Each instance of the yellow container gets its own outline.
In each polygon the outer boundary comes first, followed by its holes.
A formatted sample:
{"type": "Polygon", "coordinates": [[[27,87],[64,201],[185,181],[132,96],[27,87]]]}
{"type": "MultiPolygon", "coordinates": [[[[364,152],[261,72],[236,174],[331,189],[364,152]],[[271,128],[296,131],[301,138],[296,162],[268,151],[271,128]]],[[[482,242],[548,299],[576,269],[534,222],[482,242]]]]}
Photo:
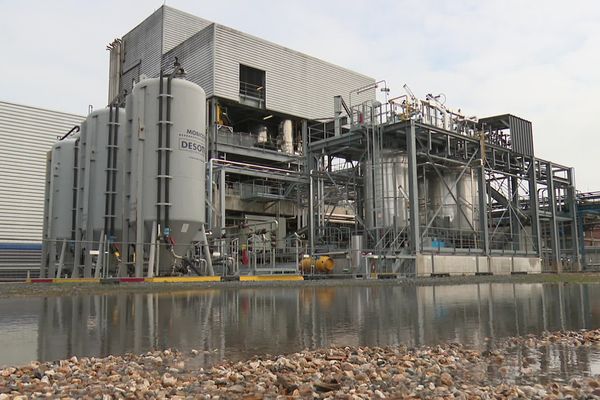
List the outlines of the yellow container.
{"type": "Polygon", "coordinates": [[[318,260],[316,262],[316,267],[319,272],[324,273],[328,273],[332,272],[335,266],[335,262],[331,257],[327,256],[320,256],[318,260]]]}
{"type": "Polygon", "coordinates": [[[303,273],[310,273],[311,271],[311,266],[314,264],[315,260],[314,258],[310,257],[305,257],[307,258],[303,258],[300,263],[300,268],[303,273]]]}

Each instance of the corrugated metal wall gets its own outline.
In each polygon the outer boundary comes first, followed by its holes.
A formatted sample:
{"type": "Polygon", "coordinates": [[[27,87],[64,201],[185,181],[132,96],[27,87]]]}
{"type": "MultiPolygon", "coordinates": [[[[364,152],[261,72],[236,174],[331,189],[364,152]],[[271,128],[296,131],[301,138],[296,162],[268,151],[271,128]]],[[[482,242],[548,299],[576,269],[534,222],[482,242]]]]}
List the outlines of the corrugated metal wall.
{"type": "MultiPolygon", "coordinates": [[[[333,97],[340,94],[348,101],[348,93],[352,90],[374,82],[374,79],[284,47],[220,25],[216,25],[215,40],[215,88],[214,92],[216,96],[239,101],[239,65],[243,64],[255,68],[266,71],[266,108],[271,110],[307,118],[324,118],[333,116],[333,97]]],[[[353,96],[353,104],[375,98],[375,89],[353,96]]]]}
{"type": "Polygon", "coordinates": [[[184,41],[212,24],[212,22],[182,11],[164,5],[163,10],[164,15],[163,24],[163,37],[162,52],[165,54],[184,41]]]}
{"type": "Polygon", "coordinates": [[[213,70],[214,60],[213,56],[214,50],[214,29],[215,25],[212,24],[174,48],[163,56],[163,68],[166,72],[171,70],[176,56],[187,73],[187,79],[198,84],[205,90],[207,97],[213,96],[214,79],[213,70]]]}
{"type": "Polygon", "coordinates": [[[130,94],[133,80],[138,81],[141,73],[151,77],[159,76],[162,53],[163,27],[163,11],[164,7],[161,7],[132,30],[123,37],[123,73],[120,84],[120,90],[126,90],[130,94]]]}
{"type": "MultiPolygon", "coordinates": [[[[243,64],[266,71],[266,107],[271,110],[306,118],[324,118],[333,116],[333,96],[342,95],[347,101],[349,91],[374,82],[374,79],[284,47],[217,24],[164,5],[130,32],[124,36],[125,53],[121,88],[130,91],[133,79],[137,80],[141,73],[153,78],[159,75],[161,65],[168,70],[176,54],[183,66],[189,72],[188,78],[204,87],[208,96],[214,95],[239,102],[239,65],[243,64]],[[214,28],[214,39],[209,36],[214,28]],[[164,55],[161,64],[161,48],[164,55]],[[212,69],[208,63],[213,63],[212,69]]],[[[352,96],[354,104],[375,98],[375,89],[352,96]]]]}
{"type": "Polygon", "coordinates": [[[68,132],[74,125],[78,125],[85,117],[4,102],[0,102],[0,146],[2,153],[0,160],[0,242],[5,242],[9,239],[20,241],[41,241],[42,234],[45,180],[46,154],[57,138],[68,132]]]}

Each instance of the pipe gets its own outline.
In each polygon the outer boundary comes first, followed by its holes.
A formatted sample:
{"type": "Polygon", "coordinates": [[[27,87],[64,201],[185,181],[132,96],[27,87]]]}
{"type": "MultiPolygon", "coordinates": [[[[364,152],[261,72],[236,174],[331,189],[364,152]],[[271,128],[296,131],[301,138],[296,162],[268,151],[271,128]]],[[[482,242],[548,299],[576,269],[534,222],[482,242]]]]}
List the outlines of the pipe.
{"type": "MultiPolygon", "coordinates": [[[[165,131],[165,146],[166,150],[165,159],[165,176],[164,180],[165,190],[165,212],[164,227],[168,229],[170,221],[169,214],[170,208],[169,204],[170,196],[170,180],[169,176],[170,172],[170,132],[171,124],[170,120],[171,116],[172,84],[172,79],[178,74],[183,74],[184,72],[179,63],[177,58],[175,58],[174,69],[172,73],[168,75],[167,86],[166,120],[165,131]]],[[[162,85],[162,78],[161,83],[162,85]]]]}
{"type": "Polygon", "coordinates": [[[202,242],[203,240],[203,248],[205,259],[207,264],[207,268],[209,276],[213,276],[215,275],[213,267],[212,262],[211,256],[205,229],[203,224],[200,231],[201,237],[202,242]]]}
{"type": "Polygon", "coordinates": [[[110,234],[113,235],[114,233],[115,226],[116,194],[117,186],[116,188],[117,174],[118,143],[119,126],[120,128],[119,117],[119,108],[117,105],[116,110],[113,132],[112,172],[111,203],[111,217],[110,234]]]}
{"type": "Polygon", "coordinates": [[[163,96],[163,78],[164,76],[162,68],[160,72],[159,83],[159,95],[158,126],[158,147],[157,174],[157,189],[156,212],[157,215],[156,220],[158,224],[162,223],[161,217],[162,217],[161,213],[162,193],[162,164],[163,148],[162,144],[163,140],[163,96]]]}
{"type": "Polygon", "coordinates": [[[110,194],[112,174],[111,171],[112,159],[111,161],[112,151],[112,146],[113,142],[112,138],[113,128],[112,121],[113,123],[113,106],[112,103],[109,107],[108,134],[107,143],[106,171],[105,182],[105,196],[104,219],[104,231],[110,235],[111,231],[109,230],[110,226],[110,218],[111,212],[110,208],[111,202],[111,194],[110,194]]]}
{"type": "Polygon", "coordinates": [[[76,131],[76,133],[80,131],[80,126],[78,125],[76,125],[70,130],[63,136],[58,140],[61,141],[65,139],[74,131],[76,131]]]}

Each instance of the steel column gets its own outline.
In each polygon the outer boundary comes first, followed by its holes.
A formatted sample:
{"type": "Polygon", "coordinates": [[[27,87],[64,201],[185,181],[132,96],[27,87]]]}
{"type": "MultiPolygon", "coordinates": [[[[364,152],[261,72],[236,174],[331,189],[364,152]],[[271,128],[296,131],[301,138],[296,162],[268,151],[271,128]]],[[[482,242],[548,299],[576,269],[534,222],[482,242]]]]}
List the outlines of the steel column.
{"type": "Polygon", "coordinates": [[[410,245],[414,253],[420,253],[421,249],[420,223],[419,212],[417,166],[416,136],[415,123],[411,120],[410,125],[406,131],[406,136],[408,163],[409,187],[408,192],[410,207],[409,213],[411,230],[410,235],[410,245]]]}
{"type": "Polygon", "coordinates": [[[518,178],[514,177],[509,177],[510,193],[510,208],[511,230],[512,248],[515,252],[520,250],[521,223],[518,216],[517,211],[519,208],[518,178]]]}
{"type": "Polygon", "coordinates": [[[556,216],[556,196],[553,175],[553,168],[551,162],[547,162],[546,167],[546,172],[548,196],[548,203],[550,210],[551,217],[550,220],[550,230],[552,254],[552,260],[556,268],[556,272],[561,272],[562,268],[560,257],[560,243],[558,233],[558,228],[556,216]]]}
{"type": "Polygon", "coordinates": [[[537,190],[537,167],[538,161],[533,157],[531,157],[528,173],[530,203],[529,208],[531,223],[533,244],[534,250],[539,257],[542,257],[541,233],[539,215],[539,200],[537,190]]]}
{"type": "MultiPolygon", "coordinates": [[[[568,168],[567,175],[569,182],[569,187],[567,188],[568,198],[568,208],[570,211],[570,216],[572,220],[571,225],[571,235],[574,263],[576,271],[581,271],[582,269],[581,256],[579,244],[580,237],[578,237],[579,231],[579,227],[577,215],[577,204],[575,183],[574,170],[573,168],[568,168]]],[[[581,240],[583,240],[582,236],[581,240]]]]}

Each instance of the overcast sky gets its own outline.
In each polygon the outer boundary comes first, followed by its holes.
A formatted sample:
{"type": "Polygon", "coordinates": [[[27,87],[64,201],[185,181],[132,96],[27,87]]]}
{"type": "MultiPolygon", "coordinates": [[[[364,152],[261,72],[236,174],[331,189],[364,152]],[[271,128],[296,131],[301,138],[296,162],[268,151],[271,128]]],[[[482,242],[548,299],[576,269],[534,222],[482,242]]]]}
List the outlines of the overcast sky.
{"type": "MultiPolygon", "coordinates": [[[[481,117],[509,112],[533,122],[536,153],[539,157],[575,167],[578,190],[600,190],[600,25],[600,1],[487,1],[483,0],[345,1],[230,1],[168,0],[168,5],[309,54],[388,82],[393,95],[403,94],[402,85],[406,82],[420,98],[429,93],[445,93],[448,107],[481,117]]],[[[0,42],[2,49],[0,68],[0,100],[14,102],[85,115],[89,104],[96,108],[104,106],[107,100],[108,53],[105,48],[112,39],[123,35],[163,4],[159,1],[0,1],[0,42]]]]}

